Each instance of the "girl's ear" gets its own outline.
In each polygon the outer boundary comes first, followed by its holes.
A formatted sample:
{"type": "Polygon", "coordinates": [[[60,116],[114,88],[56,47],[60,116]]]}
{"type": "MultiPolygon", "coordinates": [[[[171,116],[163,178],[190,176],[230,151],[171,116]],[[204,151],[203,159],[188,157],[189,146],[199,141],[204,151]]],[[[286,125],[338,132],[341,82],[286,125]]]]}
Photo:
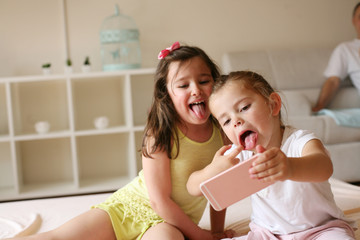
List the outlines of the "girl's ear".
{"type": "Polygon", "coordinates": [[[275,116],[279,115],[281,109],[282,103],[280,95],[277,93],[274,92],[270,94],[270,104],[272,111],[272,115],[275,116]]]}

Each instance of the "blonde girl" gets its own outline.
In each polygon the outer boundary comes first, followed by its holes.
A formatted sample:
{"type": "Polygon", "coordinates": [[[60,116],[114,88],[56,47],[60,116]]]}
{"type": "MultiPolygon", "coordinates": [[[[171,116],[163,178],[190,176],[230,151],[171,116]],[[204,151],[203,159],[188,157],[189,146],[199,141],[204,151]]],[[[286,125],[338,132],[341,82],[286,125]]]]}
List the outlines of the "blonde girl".
{"type": "Polygon", "coordinates": [[[280,116],[281,104],[281,98],[261,75],[248,71],[242,71],[223,76],[215,84],[213,92],[210,98],[210,110],[221,126],[226,135],[233,143],[232,152],[226,156],[225,152],[231,147],[223,147],[216,154],[212,163],[203,169],[194,173],[190,178],[188,184],[189,191],[195,195],[200,195],[199,185],[202,181],[235,164],[239,161],[245,161],[246,154],[237,155],[242,151],[256,154],[249,172],[250,178],[273,182],[270,186],[251,196],[252,212],[249,235],[233,239],[267,239],[271,240],[286,239],[312,239],[337,240],[354,239],[354,223],[346,220],[341,210],[336,206],[328,180],[333,172],[332,163],[329,155],[320,140],[310,131],[297,129],[283,124],[280,116]]]}

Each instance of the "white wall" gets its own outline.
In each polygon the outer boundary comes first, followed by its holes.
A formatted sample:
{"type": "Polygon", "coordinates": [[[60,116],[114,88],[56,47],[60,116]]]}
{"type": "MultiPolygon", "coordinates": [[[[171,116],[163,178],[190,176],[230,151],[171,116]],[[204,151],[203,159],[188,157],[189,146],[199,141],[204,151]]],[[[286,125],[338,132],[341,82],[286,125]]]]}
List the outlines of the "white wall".
{"type": "MultiPolygon", "coordinates": [[[[333,47],[341,41],[353,39],[356,35],[351,22],[351,12],[358,0],[180,0],[66,0],[67,9],[68,35],[69,48],[75,71],[79,71],[85,56],[89,56],[94,70],[101,70],[99,31],[102,20],[114,12],[114,4],[118,3],[123,13],[132,17],[136,22],[140,31],[140,38],[144,67],[155,67],[157,63],[157,55],[159,51],[176,41],[198,46],[204,49],[214,60],[220,64],[221,56],[225,51],[264,49],[291,48],[326,46],[333,47]]],[[[65,61],[65,50],[62,11],[62,0],[0,0],[0,76],[9,76],[41,73],[41,65],[46,62],[52,62],[54,73],[62,73],[65,61]]]]}

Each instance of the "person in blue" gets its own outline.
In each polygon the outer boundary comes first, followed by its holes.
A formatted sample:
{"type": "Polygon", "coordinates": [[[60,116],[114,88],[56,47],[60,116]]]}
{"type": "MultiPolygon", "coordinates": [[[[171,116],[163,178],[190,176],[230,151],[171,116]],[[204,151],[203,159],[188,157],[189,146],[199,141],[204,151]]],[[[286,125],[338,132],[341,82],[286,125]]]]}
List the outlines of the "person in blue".
{"type": "Polygon", "coordinates": [[[360,95],[360,1],[353,9],[352,19],[352,23],[356,31],[357,36],[354,40],[341,43],[335,48],[331,56],[328,64],[326,69],[324,73],[326,80],[323,85],[316,104],[312,109],[313,112],[317,112],[326,107],[331,101],[335,95],[340,86],[340,84],[345,78],[349,76],[354,86],[356,87],[360,95]]]}

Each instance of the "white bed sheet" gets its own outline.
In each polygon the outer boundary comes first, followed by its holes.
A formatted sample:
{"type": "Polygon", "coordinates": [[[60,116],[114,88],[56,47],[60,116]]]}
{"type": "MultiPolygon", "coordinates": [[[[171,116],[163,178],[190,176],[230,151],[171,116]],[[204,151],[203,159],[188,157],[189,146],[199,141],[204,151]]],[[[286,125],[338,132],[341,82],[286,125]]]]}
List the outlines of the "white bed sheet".
{"type": "MultiPolygon", "coordinates": [[[[50,230],[64,223],[74,217],[88,210],[93,205],[104,201],[111,193],[97,194],[81,196],[54,198],[0,203],[0,239],[18,234],[26,235],[35,232],[42,232],[50,230]]],[[[338,205],[342,210],[346,210],[360,208],[360,187],[355,186],[335,179],[330,179],[335,199],[338,205]]],[[[242,232],[247,226],[248,219],[251,213],[250,199],[246,198],[228,208],[225,226],[232,226],[238,233],[242,232]]],[[[199,224],[201,227],[209,229],[210,226],[208,206],[199,224]]],[[[356,220],[360,220],[360,213],[357,212],[349,216],[356,220]]]]}
{"type": "Polygon", "coordinates": [[[11,236],[14,236],[20,233],[20,234],[24,235],[35,232],[44,232],[52,229],[66,222],[72,218],[90,209],[92,205],[102,202],[111,194],[107,193],[105,194],[96,194],[80,196],[65,197],[44,199],[21,201],[0,203],[0,239],[11,236]],[[6,220],[4,219],[11,220],[14,224],[7,224],[3,221],[1,225],[1,219],[6,220]],[[40,218],[37,222],[32,223],[33,217],[37,214],[40,218]],[[15,226],[19,224],[23,228],[21,229],[15,226]],[[25,230],[24,234],[20,232],[25,230]],[[26,230],[29,225],[30,229],[26,230]]]}

